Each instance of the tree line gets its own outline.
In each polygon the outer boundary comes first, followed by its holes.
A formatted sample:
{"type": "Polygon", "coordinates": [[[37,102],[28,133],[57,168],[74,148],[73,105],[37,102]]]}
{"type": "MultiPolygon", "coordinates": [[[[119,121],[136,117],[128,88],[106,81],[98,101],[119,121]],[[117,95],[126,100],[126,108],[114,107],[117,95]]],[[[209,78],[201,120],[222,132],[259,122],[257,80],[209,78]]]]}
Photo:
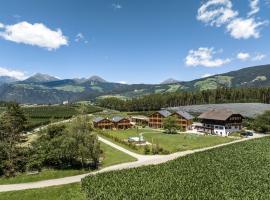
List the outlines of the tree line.
{"type": "Polygon", "coordinates": [[[256,103],[254,102],[270,104],[270,88],[219,88],[215,90],[196,91],[188,92],[162,93],[143,96],[139,98],[133,98],[128,100],[124,100],[114,97],[106,98],[97,100],[97,105],[107,108],[122,111],[145,111],[158,110],[165,107],[170,107],[191,105],[206,104],[231,103],[256,103]]]}

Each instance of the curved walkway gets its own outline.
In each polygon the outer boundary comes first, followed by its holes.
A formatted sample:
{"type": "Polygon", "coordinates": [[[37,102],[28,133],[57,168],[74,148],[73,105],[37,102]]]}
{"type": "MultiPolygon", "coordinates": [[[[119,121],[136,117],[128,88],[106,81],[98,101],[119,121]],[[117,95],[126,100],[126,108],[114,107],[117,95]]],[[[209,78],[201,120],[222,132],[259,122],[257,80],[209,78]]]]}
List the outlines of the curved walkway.
{"type": "Polygon", "coordinates": [[[89,175],[94,175],[98,173],[133,168],[149,165],[155,165],[167,162],[168,161],[191,154],[198,152],[206,151],[212,149],[220,147],[253,139],[263,137],[266,135],[254,135],[253,137],[245,138],[240,140],[236,140],[228,143],[220,144],[215,146],[198,149],[179,152],[167,155],[141,155],[130,151],[103,138],[99,138],[99,140],[127,154],[137,158],[137,161],[110,166],[97,171],[85,174],[68,177],[61,178],[27,183],[0,185],[0,192],[14,191],[21,190],[40,188],[52,186],[62,185],[80,182],[82,178],[83,178],[89,175]]]}

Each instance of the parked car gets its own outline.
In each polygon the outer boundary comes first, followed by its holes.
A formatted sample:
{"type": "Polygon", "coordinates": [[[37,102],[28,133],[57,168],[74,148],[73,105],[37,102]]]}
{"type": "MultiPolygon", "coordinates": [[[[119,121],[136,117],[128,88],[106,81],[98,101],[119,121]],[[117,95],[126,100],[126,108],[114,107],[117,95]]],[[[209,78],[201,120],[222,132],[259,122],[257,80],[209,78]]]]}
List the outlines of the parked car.
{"type": "Polygon", "coordinates": [[[252,136],[255,134],[251,131],[246,131],[240,134],[243,136],[247,136],[245,137],[252,136]]]}

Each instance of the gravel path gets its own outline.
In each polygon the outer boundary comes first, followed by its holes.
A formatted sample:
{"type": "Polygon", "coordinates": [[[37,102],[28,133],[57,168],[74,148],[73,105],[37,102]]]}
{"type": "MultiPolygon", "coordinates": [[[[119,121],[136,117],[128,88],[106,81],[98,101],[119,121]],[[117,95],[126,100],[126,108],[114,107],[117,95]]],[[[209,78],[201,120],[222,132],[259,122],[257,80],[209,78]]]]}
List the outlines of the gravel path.
{"type": "Polygon", "coordinates": [[[236,140],[231,142],[210,147],[203,148],[194,150],[189,150],[175,153],[167,155],[141,155],[130,151],[103,138],[99,138],[99,140],[131,156],[135,157],[138,161],[109,166],[97,171],[85,174],[68,177],[41,181],[28,183],[14,184],[4,185],[0,185],[0,192],[23,190],[30,189],[47,187],[52,186],[62,185],[80,182],[82,178],[83,178],[89,175],[94,175],[100,173],[117,170],[132,168],[149,165],[154,165],[164,163],[171,160],[191,154],[208,150],[224,146],[235,143],[241,142],[252,139],[257,138],[263,137],[266,135],[254,135],[253,137],[245,138],[240,140],[236,140]]]}

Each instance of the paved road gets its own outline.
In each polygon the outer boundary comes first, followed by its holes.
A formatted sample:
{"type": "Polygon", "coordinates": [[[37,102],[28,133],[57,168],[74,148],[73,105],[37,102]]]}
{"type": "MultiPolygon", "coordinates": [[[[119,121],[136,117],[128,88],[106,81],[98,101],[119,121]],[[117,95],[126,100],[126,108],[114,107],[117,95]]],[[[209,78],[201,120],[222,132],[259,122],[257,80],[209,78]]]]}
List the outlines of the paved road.
{"type": "Polygon", "coordinates": [[[200,152],[220,147],[235,143],[241,142],[255,138],[264,137],[264,135],[255,135],[254,137],[246,138],[240,140],[236,140],[231,142],[210,147],[203,148],[194,150],[190,150],[179,152],[174,153],[169,155],[141,155],[130,151],[103,138],[99,138],[99,140],[123,152],[138,159],[134,162],[125,163],[107,167],[97,171],[85,174],[74,176],[56,179],[47,180],[29,183],[14,184],[4,185],[0,185],[0,192],[23,190],[30,189],[47,187],[52,186],[62,185],[80,182],[82,178],[83,178],[89,175],[94,175],[100,173],[117,170],[132,168],[149,165],[154,165],[159,164],[181,157],[198,152],[200,152]]]}

